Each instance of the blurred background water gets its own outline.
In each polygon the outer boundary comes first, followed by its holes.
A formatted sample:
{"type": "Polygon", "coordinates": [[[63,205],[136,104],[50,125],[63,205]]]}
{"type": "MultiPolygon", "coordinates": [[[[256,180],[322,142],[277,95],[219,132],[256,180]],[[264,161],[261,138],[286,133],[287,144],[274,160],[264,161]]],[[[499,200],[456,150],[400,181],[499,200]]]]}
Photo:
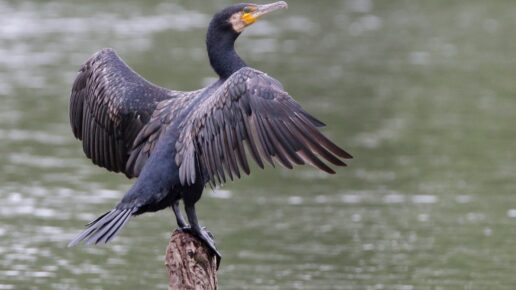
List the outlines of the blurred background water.
{"type": "MultiPolygon", "coordinates": [[[[342,169],[334,176],[327,176],[307,167],[290,172],[279,168],[256,172],[249,177],[216,190],[207,189],[197,208],[202,222],[214,233],[224,257],[219,274],[220,289],[514,289],[516,282],[516,157],[514,152],[516,112],[516,49],[514,1],[334,0],[321,2],[292,0],[288,10],[274,13],[247,30],[240,38],[236,47],[248,64],[277,78],[304,107],[330,125],[324,131],[356,157],[349,168],[342,169]]],[[[72,81],[80,64],[101,47],[112,47],[137,71],[156,84],[175,89],[190,90],[204,86],[215,77],[207,61],[204,43],[205,30],[212,14],[232,1],[74,1],[0,0],[0,289],[166,289],[167,281],[163,258],[169,235],[176,225],[170,210],[135,218],[109,246],[66,248],[67,241],[86,223],[113,206],[133,182],[95,166],[83,155],[80,142],[73,138],[68,122],[68,99],[72,81]]]]}

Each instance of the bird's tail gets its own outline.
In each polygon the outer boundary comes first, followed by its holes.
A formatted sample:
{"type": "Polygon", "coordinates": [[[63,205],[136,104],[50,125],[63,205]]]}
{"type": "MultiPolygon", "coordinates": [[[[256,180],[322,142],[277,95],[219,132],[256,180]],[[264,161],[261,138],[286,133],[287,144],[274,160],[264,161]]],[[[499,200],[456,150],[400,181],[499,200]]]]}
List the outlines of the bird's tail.
{"type": "Polygon", "coordinates": [[[123,209],[117,209],[115,208],[99,217],[85,226],[88,228],[76,236],[68,245],[70,247],[77,245],[83,241],[86,245],[97,244],[104,244],[110,241],[124,226],[129,220],[132,215],[136,212],[137,208],[123,209]]]}

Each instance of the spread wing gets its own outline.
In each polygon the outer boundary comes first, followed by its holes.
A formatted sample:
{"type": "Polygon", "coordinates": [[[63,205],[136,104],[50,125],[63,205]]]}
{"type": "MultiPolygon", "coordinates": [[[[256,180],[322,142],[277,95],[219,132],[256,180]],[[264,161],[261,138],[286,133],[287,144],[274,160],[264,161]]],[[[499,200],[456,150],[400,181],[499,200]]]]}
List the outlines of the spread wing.
{"type": "Polygon", "coordinates": [[[70,121],[75,137],[83,141],[83,149],[87,157],[91,159],[93,163],[112,171],[125,173],[129,177],[137,176],[138,172],[126,171],[126,165],[130,151],[137,134],[149,120],[158,103],[174,96],[177,92],[164,89],[150,83],[137,74],[122,61],[112,49],[103,49],[92,56],[81,68],[73,85],[70,101],[70,121]]]}
{"type": "Polygon", "coordinates": [[[264,160],[274,166],[274,160],[287,168],[293,168],[293,165],[309,164],[329,173],[336,173],[323,160],[338,166],[347,165],[340,159],[348,159],[353,157],[325,137],[317,128],[324,125],[305,111],[299,104],[284,91],[280,83],[265,74],[250,68],[243,68],[231,76],[212,96],[201,103],[184,124],[184,128],[176,144],[176,162],[179,167],[180,180],[184,184],[191,184],[195,182],[199,168],[212,185],[225,183],[227,174],[232,181],[234,176],[239,177],[241,169],[248,175],[250,171],[246,151],[260,167],[264,168],[264,160]]]}

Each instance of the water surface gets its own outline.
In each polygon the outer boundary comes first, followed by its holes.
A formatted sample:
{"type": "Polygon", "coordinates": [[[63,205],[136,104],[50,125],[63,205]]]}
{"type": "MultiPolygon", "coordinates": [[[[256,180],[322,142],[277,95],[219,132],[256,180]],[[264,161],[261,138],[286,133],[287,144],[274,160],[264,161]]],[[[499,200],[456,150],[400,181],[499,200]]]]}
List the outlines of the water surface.
{"type": "MultiPolygon", "coordinates": [[[[247,30],[240,38],[236,47],[249,64],[275,77],[308,110],[328,124],[324,132],[356,157],[347,168],[339,169],[336,176],[327,176],[310,168],[257,170],[249,177],[216,190],[207,189],[197,209],[202,223],[214,232],[224,257],[219,275],[220,289],[512,289],[516,283],[514,268],[516,264],[516,199],[514,133],[516,105],[516,48],[514,8],[512,1],[401,1],[346,0],[342,1],[292,1],[288,10],[275,13],[247,30]]],[[[112,47],[137,71],[156,84],[175,89],[190,90],[204,86],[213,79],[204,48],[204,32],[212,13],[231,2],[153,1],[8,1],[0,1],[0,289],[166,289],[167,283],[162,257],[175,222],[170,210],[138,217],[109,246],[66,248],[67,241],[87,222],[114,206],[133,182],[92,165],[82,152],[80,142],[74,139],[68,124],[68,96],[78,66],[99,48],[112,47]]]]}

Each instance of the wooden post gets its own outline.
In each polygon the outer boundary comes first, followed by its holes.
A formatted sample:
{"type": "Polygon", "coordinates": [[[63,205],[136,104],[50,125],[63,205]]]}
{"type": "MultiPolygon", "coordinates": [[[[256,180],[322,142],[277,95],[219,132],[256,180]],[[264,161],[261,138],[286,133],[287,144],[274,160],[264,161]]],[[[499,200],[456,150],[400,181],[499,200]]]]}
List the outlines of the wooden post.
{"type": "Polygon", "coordinates": [[[165,262],[168,271],[169,279],[169,290],[217,290],[217,278],[216,274],[217,268],[217,261],[216,257],[198,238],[191,234],[183,231],[176,230],[172,235],[166,251],[165,262]]]}

